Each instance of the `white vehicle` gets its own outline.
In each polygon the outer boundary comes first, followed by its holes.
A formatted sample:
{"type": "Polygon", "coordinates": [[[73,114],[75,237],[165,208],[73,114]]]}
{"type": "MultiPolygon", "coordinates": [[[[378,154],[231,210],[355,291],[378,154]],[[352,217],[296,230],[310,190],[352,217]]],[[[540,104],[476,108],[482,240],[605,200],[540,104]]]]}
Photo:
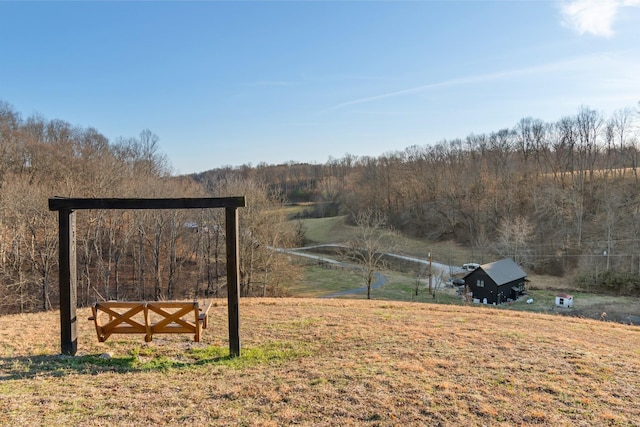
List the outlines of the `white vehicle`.
{"type": "Polygon", "coordinates": [[[468,271],[473,271],[478,268],[480,267],[480,265],[476,263],[467,263],[462,265],[462,269],[468,271]]]}

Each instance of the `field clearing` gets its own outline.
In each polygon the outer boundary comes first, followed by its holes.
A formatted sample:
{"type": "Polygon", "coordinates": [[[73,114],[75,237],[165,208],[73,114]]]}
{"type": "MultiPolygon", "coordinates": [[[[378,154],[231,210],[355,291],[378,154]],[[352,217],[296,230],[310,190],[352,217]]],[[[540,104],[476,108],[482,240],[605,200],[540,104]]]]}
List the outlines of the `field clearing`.
{"type": "Polygon", "coordinates": [[[364,283],[362,275],[349,269],[332,269],[315,265],[305,266],[305,277],[304,281],[293,286],[287,287],[287,295],[294,297],[318,297],[333,293],[362,287],[364,283]]]}
{"type": "Polygon", "coordinates": [[[243,356],[229,360],[225,301],[218,301],[212,311],[211,322],[200,343],[193,343],[187,335],[156,336],[152,343],[144,343],[142,336],[120,336],[98,344],[87,309],[79,309],[79,357],[59,357],[58,312],[0,316],[0,425],[80,425],[119,426],[196,424],[269,426],[299,424],[319,426],[352,425],[390,426],[395,425],[470,425],[639,426],[640,406],[636,393],[640,388],[640,328],[621,324],[478,307],[360,300],[282,299],[242,299],[240,309],[243,356]],[[108,352],[112,358],[100,357],[108,352]]]}
{"type": "Polygon", "coordinates": [[[310,245],[317,244],[339,243],[347,241],[352,236],[354,227],[346,225],[346,216],[339,216],[335,217],[319,218],[306,219],[300,220],[305,230],[305,237],[310,245]]]}
{"type": "Polygon", "coordinates": [[[304,214],[305,211],[313,209],[314,203],[309,202],[305,203],[292,204],[284,205],[282,208],[278,209],[278,212],[285,214],[289,220],[295,220],[296,216],[299,215],[304,214]]]}
{"type": "MultiPolygon", "coordinates": [[[[432,251],[434,261],[454,265],[460,265],[470,262],[477,262],[482,263],[489,260],[484,260],[481,254],[475,253],[471,250],[460,246],[450,241],[438,242],[427,242],[426,240],[399,235],[399,254],[416,257],[427,258],[429,251],[432,251]]],[[[342,243],[347,241],[354,235],[355,227],[346,223],[346,215],[337,217],[317,218],[300,220],[303,225],[308,245],[342,243]]]]}
{"type": "MultiPolygon", "coordinates": [[[[531,275],[527,286],[529,295],[508,305],[504,304],[497,308],[501,309],[514,310],[592,318],[638,325],[640,321],[640,298],[582,292],[570,289],[571,283],[568,279],[549,276],[531,275]],[[575,306],[570,309],[555,307],[555,296],[560,292],[565,292],[575,295],[575,306]],[[532,305],[525,302],[530,298],[534,299],[532,305]]],[[[454,304],[463,304],[462,300],[454,288],[448,288],[441,286],[448,276],[446,271],[433,277],[434,295],[428,294],[428,282],[426,278],[426,268],[392,263],[393,270],[382,270],[378,272],[388,278],[383,287],[371,290],[372,299],[397,301],[454,304]],[[416,285],[419,289],[416,295],[416,285]]],[[[284,295],[291,297],[317,297],[351,289],[361,288],[365,286],[364,278],[356,271],[327,264],[321,267],[319,263],[304,258],[301,262],[305,265],[305,275],[303,280],[287,288],[284,295]]],[[[341,298],[356,299],[366,298],[366,291],[341,296],[341,298]]],[[[320,252],[324,258],[339,259],[336,255],[329,252],[320,252]]]]}

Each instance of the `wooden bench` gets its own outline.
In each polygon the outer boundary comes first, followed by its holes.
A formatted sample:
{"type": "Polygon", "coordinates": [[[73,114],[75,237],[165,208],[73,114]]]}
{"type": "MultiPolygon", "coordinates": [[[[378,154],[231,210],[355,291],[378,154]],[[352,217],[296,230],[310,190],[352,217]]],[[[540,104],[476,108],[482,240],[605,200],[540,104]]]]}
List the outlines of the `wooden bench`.
{"type": "Polygon", "coordinates": [[[113,334],[145,334],[145,342],[151,342],[154,334],[171,333],[194,333],[194,341],[199,342],[202,329],[206,329],[208,325],[208,313],[212,304],[208,303],[201,307],[199,303],[195,301],[186,302],[182,301],[157,301],[153,302],[143,301],[107,301],[95,303],[92,307],[92,315],[89,319],[94,321],[99,342],[103,342],[113,334]]]}

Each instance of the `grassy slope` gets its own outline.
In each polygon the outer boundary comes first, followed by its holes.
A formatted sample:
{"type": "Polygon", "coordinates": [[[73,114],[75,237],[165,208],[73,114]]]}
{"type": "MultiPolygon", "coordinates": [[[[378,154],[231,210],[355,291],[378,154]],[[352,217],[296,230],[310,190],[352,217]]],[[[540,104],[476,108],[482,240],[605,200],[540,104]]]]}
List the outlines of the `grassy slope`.
{"type": "MultiPolygon", "coordinates": [[[[628,316],[640,314],[640,299],[630,297],[615,297],[574,291],[570,280],[556,277],[530,275],[529,293],[535,302],[530,305],[521,300],[504,309],[567,314],[598,319],[604,314],[608,320],[629,323],[628,316]],[[575,306],[570,310],[556,309],[555,304],[555,294],[560,291],[570,292],[576,297],[575,306]]],[[[452,289],[442,289],[437,291],[435,300],[429,297],[424,280],[426,269],[414,266],[403,272],[382,271],[389,279],[382,289],[372,290],[372,299],[384,300],[453,303],[459,303],[460,299],[452,289]],[[416,273],[423,279],[419,294],[415,296],[416,273]]],[[[304,282],[289,290],[288,294],[292,296],[314,297],[337,291],[363,286],[363,279],[356,274],[343,271],[332,271],[316,267],[306,269],[306,276],[304,282]]],[[[476,254],[451,242],[441,242],[429,243],[420,239],[414,239],[401,236],[400,253],[407,255],[425,258],[428,251],[433,251],[435,261],[456,265],[472,260],[483,262],[482,255],[476,254]]],[[[337,243],[347,240],[353,231],[353,227],[346,224],[344,216],[327,218],[303,220],[309,244],[337,243]]],[[[343,298],[366,298],[366,293],[358,293],[343,298]]],[[[441,280],[445,280],[448,276],[445,272],[441,280]]]]}
{"type": "Polygon", "coordinates": [[[352,233],[352,227],[347,226],[345,222],[346,216],[338,216],[340,217],[318,218],[301,220],[305,230],[305,236],[309,243],[310,244],[315,244],[338,243],[348,240],[352,233]]]}
{"type": "MultiPolygon", "coordinates": [[[[405,236],[401,236],[399,245],[401,254],[426,258],[429,251],[433,251],[434,260],[444,263],[458,265],[471,261],[484,262],[489,260],[481,260],[482,256],[474,253],[451,242],[428,242],[423,239],[411,238],[405,236]]],[[[346,216],[324,218],[310,219],[302,220],[307,240],[310,245],[315,244],[338,243],[343,242],[349,239],[353,232],[354,227],[345,223],[346,216]]]]}
{"type": "Polygon", "coordinates": [[[187,336],[159,336],[147,345],[140,336],[122,336],[98,344],[91,322],[86,321],[89,310],[79,310],[79,357],[59,358],[58,312],[0,317],[0,425],[213,425],[454,425],[638,425],[640,406],[636,393],[640,390],[640,328],[612,323],[476,307],[356,300],[284,299],[244,299],[241,303],[243,357],[232,360],[227,359],[226,308],[222,300],[213,310],[212,321],[201,343],[192,343],[187,336]],[[97,357],[107,351],[114,355],[110,360],[97,357]]]}

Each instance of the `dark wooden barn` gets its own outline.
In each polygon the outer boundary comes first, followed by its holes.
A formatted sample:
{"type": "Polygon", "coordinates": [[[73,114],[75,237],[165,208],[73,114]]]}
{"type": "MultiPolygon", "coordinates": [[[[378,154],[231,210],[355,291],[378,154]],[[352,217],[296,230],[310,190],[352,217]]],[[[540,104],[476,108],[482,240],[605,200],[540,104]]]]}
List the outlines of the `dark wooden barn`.
{"type": "Polygon", "coordinates": [[[508,302],[510,300],[515,300],[524,293],[525,287],[526,273],[511,259],[505,259],[491,263],[484,264],[468,274],[464,278],[465,283],[469,288],[472,293],[472,297],[475,302],[490,304],[499,304],[508,302]]]}

